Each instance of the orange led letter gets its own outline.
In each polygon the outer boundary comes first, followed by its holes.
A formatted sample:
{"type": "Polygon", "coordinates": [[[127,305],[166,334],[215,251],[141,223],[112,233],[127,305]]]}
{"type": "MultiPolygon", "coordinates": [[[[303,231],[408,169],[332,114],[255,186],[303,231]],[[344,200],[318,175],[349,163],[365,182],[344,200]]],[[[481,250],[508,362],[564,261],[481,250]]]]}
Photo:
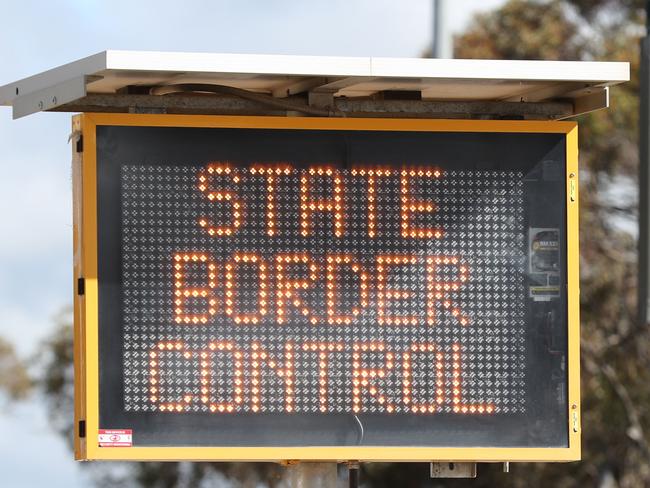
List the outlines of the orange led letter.
{"type": "Polygon", "coordinates": [[[410,255],[379,255],[377,258],[377,298],[378,320],[379,324],[398,325],[417,325],[419,319],[415,316],[397,315],[391,315],[387,313],[390,301],[407,299],[412,296],[413,292],[402,288],[392,288],[387,286],[388,276],[388,269],[392,266],[399,265],[416,264],[417,260],[416,256],[410,255]]]}
{"type": "Polygon", "coordinates": [[[327,255],[326,259],[327,263],[326,268],[326,297],[328,324],[349,324],[360,314],[362,309],[368,306],[368,275],[354,259],[351,255],[343,254],[327,255]],[[360,296],[359,307],[352,308],[351,314],[345,315],[337,313],[337,304],[339,297],[338,284],[336,278],[336,270],[342,266],[346,266],[359,276],[360,282],[359,286],[360,290],[360,296]]]}
{"type": "Polygon", "coordinates": [[[390,176],[391,170],[387,168],[355,168],[351,170],[353,176],[366,176],[368,185],[367,189],[368,195],[367,199],[368,221],[368,237],[375,237],[376,233],[376,209],[377,187],[377,178],[380,177],[390,176]]]}
{"type": "Polygon", "coordinates": [[[267,312],[268,277],[266,264],[261,257],[253,253],[235,253],[231,259],[225,263],[225,311],[237,324],[242,323],[250,323],[257,324],[267,312]],[[235,312],[235,305],[237,297],[237,284],[236,268],[241,263],[253,263],[257,264],[259,281],[258,282],[258,308],[256,312],[243,314],[235,312]]]}
{"type": "Polygon", "coordinates": [[[311,313],[299,296],[299,290],[310,288],[317,279],[317,273],[318,269],[315,263],[313,263],[308,254],[302,253],[298,254],[281,254],[276,257],[276,282],[277,304],[277,322],[281,323],[285,322],[287,313],[285,301],[290,301],[306,318],[307,316],[312,324],[316,324],[317,319],[314,315],[310,317],[311,313]],[[289,279],[287,276],[287,268],[297,264],[306,265],[310,275],[305,279],[289,279]]]}
{"type": "MultiPolygon", "coordinates": [[[[229,413],[234,412],[237,406],[242,404],[243,400],[243,369],[242,364],[243,356],[241,352],[235,348],[235,345],[229,341],[216,341],[208,343],[208,348],[200,353],[201,383],[201,402],[209,405],[210,412],[229,413]],[[233,393],[230,401],[222,402],[213,402],[210,394],[213,363],[211,356],[218,352],[225,352],[232,355],[234,364],[233,379],[233,393]]],[[[216,385],[222,382],[215,382],[216,385]]]]}
{"type": "Polygon", "coordinates": [[[418,344],[412,344],[409,351],[403,353],[403,401],[407,408],[410,408],[413,413],[432,413],[437,410],[437,406],[442,404],[444,400],[444,385],[443,354],[441,351],[436,352],[436,345],[429,343],[420,343],[418,344]],[[412,401],[413,383],[412,364],[414,360],[414,356],[419,353],[435,353],[435,391],[436,395],[435,402],[426,403],[416,403],[412,401]]]}
{"type": "Polygon", "coordinates": [[[326,166],[311,167],[301,176],[300,191],[300,210],[301,208],[300,219],[301,235],[307,237],[311,232],[311,217],[314,212],[328,212],[332,213],[334,222],[334,235],[337,237],[342,237],[344,232],[344,208],[343,204],[344,192],[343,180],[340,174],[336,169],[326,166]],[[312,200],[311,195],[312,179],[316,176],[328,176],[332,181],[332,187],[333,195],[331,199],[316,200],[312,200]]]}
{"type": "Polygon", "coordinates": [[[362,390],[366,390],[378,401],[380,405],[384,406],[387,412],[392,413],[395,409],[394,405],[390,404],[387,400],[385,396],[380,393],[375,385],[369,382],[377,378],[382,379],[386,376],[386,372],[390,370],[394,367],[394,354],[387,350],[384,355],[385,359],[385,363],[383,368],[375,369],[368,368],[363,364],[362,357],[364,352],[378,352],[383,353],[385,349],[383,342],[373,342],[371,343],[355,343],[353,346],[353,352],[352,356],[353,362],[352,377],[353,388],[352,392],[353,412],[357,413],[361,411],[362,407],[362,390]]]}
{"type": "Polygon", "coordinates": [[[211,316],[216,315],[216,300],[212,292],[216,285],[216,265],[212,262],[207,254],[199,253],[180,253],[174,255],[173,261],[174,271],[174,319],[176,323],[195,324],[205,324],[211,316]],[[185,282],[184,267],[191,264],[199,264],[204,265],[207,269],[207,286],[201,287],[186,287],[185,282]],[[185,309],[187,305],[186,301],[192,299],[204,301],[206,305],[203,313],[187,313],[185,309]]]}
{"type": "Polygon", "coordinates": [[[209,181],[214,175],[218,176],[229,175],[232,182],[238,184],[240,180],[239,176],[233,173],[232,168],[226,163],[210,163],[204,169],[199,172],[198,181],[198,189],[205,194],[208,199],[213,202],[226,203],[230,204],[231,208],[231,219],[228,225],[215,226],[208,218],[202,217],[198,220],[199,225],[207,231],[210,236],[229,236],[235,233],[243,223],[243,203],[238,197],[235,191],[221,189],[217,190],[209,188],[209,181]]]}
{"type": "MultiPolygon", "coordinates": [[[[164,341],[157,344],[155,348],[149,352],[149,360],[150,372],[149,385],[150,401],[155,404],[158,404],[157,409],[164,412],[183,412],[188,408],[193,399],[192,393],[184,393],[181,398],[174,402],[160,402],[161,391],[165,387],[160,383],[164,383],[164,375],[161,380],[160,373],[160,363],[161,357],[169,353],[175,353],[179,354],[183,351],[183,356],[187,361],[193,357],[192,352],[185,350],[185,345],[179,341],[164,341]]],[[[172,387],[167,388],[173,391],[172,387]]]]}
{"type": "Polygon", "coordinates": [[[493,404],[464,404],[462,400],[462,382],[461,359],[461,345],[455,342],[452,347],[452,408],[454,413],[473,414],[490,414],[494,412],[495,408],[493,404]]]}
{"type": "Polygon", "coordinates": [[[415,227],[411,222],[412,213],[433,213],[436,208],[433,202],[413,199],[411,195],[412,189],[410,180],[414,178],[440,178],[442,174],[441,170],[433,168],[422,169],[422,168],[401,169],[400,187],[401,229],[401,234],[403,238],[441,238],[443,235],[443,230],[436,228],[427,228],[415,227]]]}
{"type": "Polygon", "coordinates": [[[469,269],[465,264],[461,264],[459,258],[455,256],[430,256],[426,258],[427,282],[427,323],[434,326],[436,322],[436,305],[440,304],[454,316],[463,327],[469,324],[469,318],[463,314],[459,307],[450,301],[446,295],[451,292],[458,291],[462,285],[468,281],[469,277],[469,269]],[[438,276],[437,269],[442,266],[453,266],[457,268],[459,272],[458,277],[456,281],[449,281],[441,280],[438,276]]]}
{"type": "Polygon", "coordinates": [[[253,412],[259,412],[261,408],[260,404],[261,370],[263,364],[268,365],[271,370],[278,376],[284,379],[285,389],[285,410],[291,413],[294,409],[294,349],[293,345],[289,342],[285,344],[285,361],[283,365],[272,359],[267,352],[262,349],[259,343],[253,342],[251,346],[251,363],[252,367],[251,388],[251,408],[253,412]]]}
{"type": "Polygon", "coordinates": [[[318,352],[318,357],[319,361],[318,365],[319,387],[319,408],[321,412],[327,412],[328,379],[328,374],[327,370],[329,353],[338,352],[342,352],[344,348],[343,343],[321,342],[307,342],[302,345],[302,350],[307,351],[318,352]]]}
{"type": "Polygon", "coordinates": [[[277,214],[274,191],[275,192],[277,178],[282,175],[289,175],[293,169],[288,165],[277,165],[271,166],[255,165],[250,168],[250,172],[254,175],[266,175],[266,203],[266,217],[267,235],[272,236],[278,232],[276,231],[277,214]]]}

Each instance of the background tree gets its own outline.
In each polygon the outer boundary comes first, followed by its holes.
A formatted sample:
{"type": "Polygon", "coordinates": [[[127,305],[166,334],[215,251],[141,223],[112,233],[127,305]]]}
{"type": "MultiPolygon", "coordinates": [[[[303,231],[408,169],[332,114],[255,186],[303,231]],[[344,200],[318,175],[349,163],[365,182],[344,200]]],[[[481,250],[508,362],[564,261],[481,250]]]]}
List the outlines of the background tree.
{"type": "Polygon", "coordinates": [[[24,362],[17,354],[12,344],[4,338],[0,337],[0,392],[3,392],[9,401],[23,399],[28,396],[32,386],[32,382],[24,362]]]}
{"type": "MultiPolygon", "coordinates": [[[[439,483],[457,486],[586,486],[631,487],[650,486],[650,452],[645,427],[650,411],[650,339],[647,327],[636,322],[636,244],[638,145],[638,48],[645,20],[642,0],[599,0],[533,1],[511,0],[498,10],[477,16],[467,30],[455,39],[455,58],[631,61],[632,81],[612,90],[612,108],[580,118],[581,212],[581,272],[583,435],[583,461],[579,463],[515,465],[510,475],[499,474],[493,467],[485,466],[476,483],[439,483]]],[[[390,467],[368,470],[374,486],[390,486],[403,468],[390,467]]],[[[414,476],[403,486],[424,486],[414,476]]]]}

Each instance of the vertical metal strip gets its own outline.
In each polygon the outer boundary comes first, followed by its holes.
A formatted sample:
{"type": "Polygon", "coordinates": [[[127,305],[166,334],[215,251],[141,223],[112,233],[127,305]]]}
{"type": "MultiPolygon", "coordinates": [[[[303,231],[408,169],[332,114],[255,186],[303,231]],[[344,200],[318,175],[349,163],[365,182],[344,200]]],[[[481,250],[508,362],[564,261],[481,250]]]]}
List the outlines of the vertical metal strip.
{"type": "MultiPolygon", "coordinates": [[[[639,128],[639,226],[638,259],[638,324],[648,324],[650,316],[650,227],[650,122],[650,37],[648,36],[640,40],[640,73],[639,128]]],[[[648,22],[650,22],[650,1],[646,6],[648,13],[648,22]]]]}
{"type": "Polygon", "coordinates": [[[98,355],[99,351],[98,342],[98,295],[97,230],[97,187],[96,156],[96,126],[92,115],[84,114],[82,118],[82,132],[84,137],[83,152],[83,190],[82,235],[83,263],[85,283],[84,308],[85,360],[86,416],[86,459],[93,459],[97,457],[97,435],[99,427],[99,374],[98,355]]]}
{"type": "Polygon", "coordinates": [[[568,415],[569,449],[575,455],[575,459],[579,459],[581,446],[580,437],[580,327],[579,254],[579,188],[578,165],[578,128],[576,124],[566,135],[567,187],[567,287],[568,321],[568,415]]]}
{"type": "Polygon", "coordinates": [[[81,126],[81,116],[73,116],[72,121],[72,130],[71,141],[72,150],[73,234],[73,288],[74,340],[73,345],[74,369],[74,445],[75,459],[85,459],[86,439],[81,437],[78,427],[80,422],[85,420],[85,380],[84,333],[84,297],[77,294],[77,280],[83,276],[83,239],[82,230],[83,192],[82,188],[83,182],[83,161],[82,154],[77,151],[77,141],[82,137],[81,126]]]}

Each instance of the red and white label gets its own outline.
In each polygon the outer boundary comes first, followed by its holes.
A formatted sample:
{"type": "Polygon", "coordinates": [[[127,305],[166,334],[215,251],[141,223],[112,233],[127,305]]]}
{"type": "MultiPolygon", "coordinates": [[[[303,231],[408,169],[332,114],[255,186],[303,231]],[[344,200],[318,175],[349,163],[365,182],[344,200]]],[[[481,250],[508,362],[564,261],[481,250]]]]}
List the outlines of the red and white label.
{"type": "Polygon", "coordinates": [[[98,434],[98,442],[100,447],[132,447],[132,429],[99,429],[98,434]]]}

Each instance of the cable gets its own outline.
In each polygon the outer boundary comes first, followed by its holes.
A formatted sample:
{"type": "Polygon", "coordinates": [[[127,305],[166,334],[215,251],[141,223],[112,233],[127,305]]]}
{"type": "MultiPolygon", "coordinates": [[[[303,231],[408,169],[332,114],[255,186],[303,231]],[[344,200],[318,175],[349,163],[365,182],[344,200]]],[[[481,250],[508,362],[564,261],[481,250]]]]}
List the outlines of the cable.
{"type": "Polygon", "coordinates": [[[152,95],[166,95],[178,93],[209,93],[230,95],[278,108],[285,110],[297,111],[311,115],[328,117],[335,116],[344,116],[340,111],[321,109],[304,105],[299,105],[267,95],[229,86],[212,84],[186,83],[184,84],[176,84],[152,87],[149,93],[152,95]]]}
{"type": "Polygon", "coordinates": [[[360,445],[362,443],[364,436],[364,429],[362,423],[356,414],[354,417],[358,424],[360,432],[360,434],[359,438],[357,442],[357,445],[360,445]]]}

